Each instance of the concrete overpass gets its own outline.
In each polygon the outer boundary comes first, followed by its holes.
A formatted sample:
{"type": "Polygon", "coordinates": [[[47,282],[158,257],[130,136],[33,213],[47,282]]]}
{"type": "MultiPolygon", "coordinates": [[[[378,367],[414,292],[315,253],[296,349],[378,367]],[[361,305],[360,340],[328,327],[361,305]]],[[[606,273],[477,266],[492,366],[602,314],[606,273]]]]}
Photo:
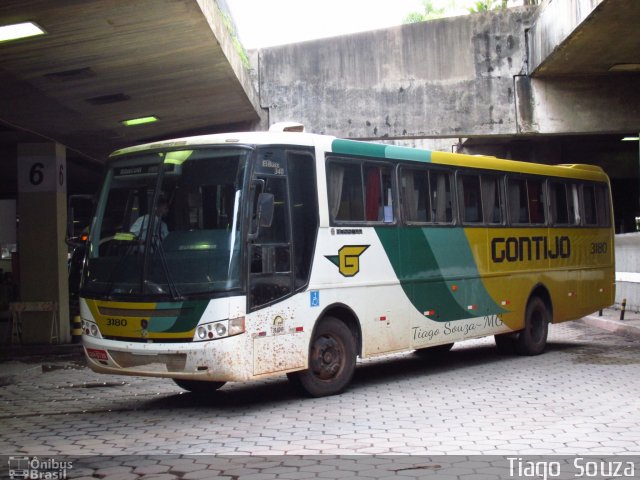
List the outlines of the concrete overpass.
{"type": "Polygon", "coordinates": [[[538,7],[524,7],[400,26],[395,28],[266,49],[256,53],[262,106],[268,109],[271,122],[294,118],[304,122],[313,131],[365,139],[453,138],[492,135],[616,133],[636,132],[640,126],[638,80],[640,72],[640,35],[636,25],[640,15],[640,2],[633,0],[546,0],[538,7]]]}
{"type": "Polygon", "coordinates": [[[545,0],[540,5],[404,25],[395,28],[266,49],[254,53],[261,105],[269,113],[269,122],[297,119],[311,131],[359,139],[383,140],[438,149],[449,149],[545,163],[575,162],[601,164],[613,178],[618,230],[635,229],[634,217],[638,214],[638,143],[620,141],[625,136],[637,136],[640,129],[640,35],[637,25],[640,15],[640,3],[636,0],[545,0]]]}

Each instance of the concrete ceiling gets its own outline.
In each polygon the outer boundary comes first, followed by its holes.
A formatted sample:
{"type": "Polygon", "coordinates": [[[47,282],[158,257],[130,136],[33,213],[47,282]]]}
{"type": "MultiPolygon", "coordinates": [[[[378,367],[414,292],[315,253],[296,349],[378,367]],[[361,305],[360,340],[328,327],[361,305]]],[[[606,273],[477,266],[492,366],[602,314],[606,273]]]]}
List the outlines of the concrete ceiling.
{"type": "Polygon", "coordinates": [[[1,0],[0,5],[0,26],[32,20],[46,31],[46,35],[0,44],[0,148],[23,141],[34,141],[43,137],[57,141],[68,147],[70,154],[102,162],[110,152],[123,146],[160,138],[237,128],[249,129],[260,117],[257,97],[214,0],[1,0]],[[130,127],[121,125],[121,120],[155,114],[161,121],[152,124],[130,127]]]}
{"type": "MultiPolygon", "coordinates": [[[[0,44],[0,164],[3,168],[8,156],[1,153],[11,150],[17,143],[52,139],[67,146],[70,160],[90,158],[102,163],[109,152],[124,146],[157,139],[208,132],[251,129],[262,116],[257,96],[214,0],[1,0],[0,5],[0,25],[32,20],[43,27],[47,35],[0,44]],[[161,121],[144,126],[124,127],[120,120],[155,114],[161,121]]],[[[640,64],[640,34],[636,23],[640,16],[640,0],[581,0],[597,7],[586,8],[587,16],[569,28],[566,35],[541,48],[541,60],[533,76],[558,76],[608,73],[615,64],[640,64]]],[[[558,15],[541,15],[540,37],[545,41],[553,35],[546,35],[561,20],[558,15]]],[[[566,5],[570,2],[545,0],[540,8],[566,5]]],[[[8,188],[0,178],[0,195],[8,188]]]]}
{"type": "Polygon", "coordinates": [[[613,73],[640,72],[640,0],[581,0],[581,2],[562,0],[562,4],[556,0],[556,6],[548,0],[541,5],[541,15],[537,25],[542,35],[542,42],[553,43],[555,36],[552,32],[561,32],[568,27],[567,35],[560,38],[556,44],[542,46],[544,58],[531,74],[539,77],[599,75],[613,73]],[[583,13],[589,14],[573,28],[571,16],[583,13]],[[598,4],[594,9],[589,4],[598,4]]]}

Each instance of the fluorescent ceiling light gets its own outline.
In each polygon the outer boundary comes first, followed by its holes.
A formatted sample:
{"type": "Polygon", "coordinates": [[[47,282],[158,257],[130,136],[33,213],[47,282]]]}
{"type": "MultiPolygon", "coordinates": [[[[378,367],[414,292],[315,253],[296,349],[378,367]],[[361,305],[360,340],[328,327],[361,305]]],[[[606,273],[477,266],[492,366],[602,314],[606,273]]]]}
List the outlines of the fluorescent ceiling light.
{"type": "Polygon", "coordinates": [[[621,140],[624,141],[640,141],[640,137],[636,137],[638,136],[634,137],[625,137],[621,140]]]}
{"type": "Polygon", "coordinates": [[[121,121],[122,124],[126,126],[133,126],[150,123],[157,122],[159,119],[155,116],[146,116],[148,117],[143,117],[125,120],[121,121]]]}
{"type": "Polygon", "coordinates": [[[20,39],[45,34],[45,31],[33,22],[24,22],[22,23],[14,24],[10,25],[0,26],[0,42],[20,39]]]}

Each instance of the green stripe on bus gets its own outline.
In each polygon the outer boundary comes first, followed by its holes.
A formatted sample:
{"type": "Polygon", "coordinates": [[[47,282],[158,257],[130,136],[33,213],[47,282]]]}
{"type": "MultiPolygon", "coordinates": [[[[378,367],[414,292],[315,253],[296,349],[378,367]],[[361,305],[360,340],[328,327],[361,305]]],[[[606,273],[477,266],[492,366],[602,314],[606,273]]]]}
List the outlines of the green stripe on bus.
{"type": "Polygon", "coordinates": [[[334,153],[355,155],[367,156],[381,158],[385,158],[385,150],[387,146],[382,144],[377,144],[347,140],[337,139],[332,142],[332,150],[334,153]]]}
{"type": "Polygon", "coordinates": [[[355,155],[364,156],[387,159],[393,159],[408,160],[424,162],[431,162],[431,151],[425,150],[419,150],[411,148],[391,145],[378,144],[348,140],[337,139],[332,142],[332,153],[355,155]]]}
{"type": "Polygon", "coordinates": [[[180,314],[176,317],[151,317],[149,324],[149,331],[167,333],[175,333],[188,332],[192,330],[196,327],[204,312],[209,302],[208,300],[198,300],[178,303],[169,302],[163,303],[159,303],[156,308],[159,310],[170,309],[180,309],[180,314]]]}
{"type": "Polygon", "coordinates": [[[404,160],[408,160],[424,162],[431,162],[431,151],[427,150],[419,150],[411,148],[390,145],[386,147],[386,151],[385,152],[386,158],[390,158],[404,160]]]}
{"type": "Polygon", "coordinates": [[[433,320],[441,322],[464,319],[486,315],[493,315],[505,312],[489,295],[480,278],[463,229],[409,227],[396,229],[380,227],[376,231],[405,293],[416,309],[422,314],[433,320]],[[435,312],[429,316],[425,312],[435,312]],[[474,309],[468,309],[472,304],[474,309]]]}

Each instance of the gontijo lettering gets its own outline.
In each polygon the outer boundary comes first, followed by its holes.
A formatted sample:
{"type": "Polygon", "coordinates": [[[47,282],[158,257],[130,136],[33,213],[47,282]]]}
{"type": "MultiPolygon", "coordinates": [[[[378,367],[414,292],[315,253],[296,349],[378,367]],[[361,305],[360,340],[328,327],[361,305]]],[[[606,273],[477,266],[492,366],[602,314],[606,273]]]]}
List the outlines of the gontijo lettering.
{"type": "Polygon", "coordinates": [[[491,240],[491,254],[493,262],[498,263],[507,262],[532,261],[561,258],[569,258],[571,255],[571,245],[569,236],[556,236],[551,239],[545,236],[537,236],[527,237],[524,236],[520,237],[496,237],[491,240]]]}

